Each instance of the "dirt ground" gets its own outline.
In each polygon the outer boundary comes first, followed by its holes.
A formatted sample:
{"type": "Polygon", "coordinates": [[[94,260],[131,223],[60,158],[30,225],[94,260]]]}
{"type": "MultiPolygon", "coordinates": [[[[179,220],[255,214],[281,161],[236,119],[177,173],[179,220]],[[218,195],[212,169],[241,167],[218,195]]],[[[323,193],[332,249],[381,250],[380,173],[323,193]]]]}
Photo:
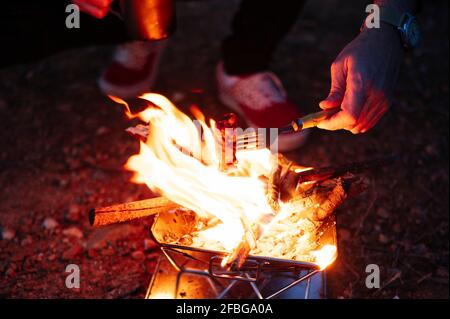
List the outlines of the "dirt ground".
{"type": "MultiPolygon", "coordinates": [[[[146,198],[152,195],[146,188],[128,182],[130,175],[122,167],[129,156],[137,152],[139,143],[124,131],[130,124],[123,115],[122,109],[101,95],[97,89],[96,78],[108,61],[112,48],[94,47],[62,53],[38,63],[0,70],[0,225],[2,237],[0,241],[0,298],[139,298],[143,297],[159,253],[153,242],[146,239],[151,219],[97,230],[89,226],[86,213],[90,208],[146,198]],[[65,266],[74,263],[81,267],[81,289],[67,289],[65,285],[65,266]]],[[[365,173],[371,184],[366,193],[349,201],[338,210],[339,258],[328,272],[328,296],[334,298],[447,298],[449,285],[448,190],[449,176],[448,163],[449,121],[448,104],[448,1],[424,1],[422,16],[424,39],[422,47],[407,55],[393,107],[376,128],[363,135],[315,130],[306,147],[286,155],[300,163],[317,167],[361,160],[397,153],[402,159],[395,164],[365,173]],[[367,289],[365,283],[367,264],[378,264],[381,269],[381,289],[367,289]]],[[[362,20],[366,1],[357,0],[350,2],[329,1],[311,1],[296,25],[279,48],[273,63],[273,69],[282,79],[292,99],[308,111],[314,111],[329,90],[329,65],[342,47],[356,35],[362,20]]],[[[171,41],[163,60],[156,89],[184,107],[197,102],[209,116],[218,118],[227,111],[218,101],[214,84],[214,67],[218,60],[221,38],[229,32],[229,22],[239,1],[212,0],[179,4],[178,31],[171,41]],[[202,89],[204,94],[192,94],[197,89],[202,89]]]]}

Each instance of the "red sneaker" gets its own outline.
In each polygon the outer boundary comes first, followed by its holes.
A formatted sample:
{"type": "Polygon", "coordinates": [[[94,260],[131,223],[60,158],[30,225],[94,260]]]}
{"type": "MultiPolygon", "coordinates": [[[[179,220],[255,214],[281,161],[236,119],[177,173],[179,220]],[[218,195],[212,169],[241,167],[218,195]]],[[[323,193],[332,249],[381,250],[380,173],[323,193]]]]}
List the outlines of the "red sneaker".
{"type": "Polygon", "coordinates": [[[99,80],[99,85],[102,92],[106,95],[113,95],[125,99],[135,97],[143,93],[148,92],[153,84],[156,77],[159,61],[167,41],[151,42],[132,41],[118,46],[111,63],[103,73],[99,80]]]}
{"type": "MultiPolygon", "coordinates": [[[[268,72],[264,72],[253,74],[246,76],[235,76],[227,75],[223,67],[222,62],[217,66],[216,73],[220,100],[227,106],[244,117],[250,127],[259,128],[279,128],[288,124],[293,120],[302,116],[297,106],[288,100],[286,93],[279,79],[272,73],[268,72]]],[[[278,137],[278,149],[281,151],[289,151],[299,147],[305,142],[309,131],[305,130],[297,133],[283,134],[278,137]]]]}

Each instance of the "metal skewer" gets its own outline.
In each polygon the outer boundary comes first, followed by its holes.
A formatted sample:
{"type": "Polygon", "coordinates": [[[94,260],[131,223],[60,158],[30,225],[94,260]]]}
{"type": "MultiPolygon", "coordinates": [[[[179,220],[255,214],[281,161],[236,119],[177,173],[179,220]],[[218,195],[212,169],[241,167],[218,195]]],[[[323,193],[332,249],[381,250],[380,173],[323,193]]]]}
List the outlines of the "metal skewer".
{"type": "MultiPolygon", "coordinates": [[[[341,110],[339,107],[334,109],[326,110],[310,114],[300,118],[294,120],[290,123],[284,127],[278,128],[278,134],[287,134],[301,131],[309,128],[316,127],[320,122],[329,118],[341,110]]],[[[250,149],[254,149],[259,147],[259,141],[264,137],[262,133],[256,132],[248,133],[237,136],[236,141],[236,149],[239,150],[250,149]]]]}

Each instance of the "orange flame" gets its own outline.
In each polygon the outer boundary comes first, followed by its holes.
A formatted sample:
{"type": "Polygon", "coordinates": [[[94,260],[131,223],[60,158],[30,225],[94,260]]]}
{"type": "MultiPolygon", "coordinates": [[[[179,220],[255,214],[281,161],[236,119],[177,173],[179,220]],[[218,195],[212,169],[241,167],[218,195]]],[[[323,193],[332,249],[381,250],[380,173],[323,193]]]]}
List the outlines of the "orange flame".
{"type": "Polygon", "coordinates": [[[195,123],[186,115],[177,109],[168,99],[161,95],[150,93],[140,96],[154,105],[137,114],[133,115],[125,102],[117,98],[113,100],[126,106],[126,113],[129,118],[138,118],[151,125],[146,143],[140,142],[140,153],[130,157],[125,167],[134,172],[133,181],[146,184],[151,190],[158,192],[167,198],[205,217],[216,217],[222,221],[223,225],[212,234],[204,233],[205,236],[211,235],[230,251],[236,249],[245,234],[250,231],[252,222],[256,221],[260,215],[270,213],[271,209],[266,199],[264,183],[257,177],[268,174],[276,164],[276,157],[267,149],[237,152],[238,164],[233,176],[220,170],[220,154],[215,141],[214,130],[206,125],[204,115],[197,109],[193,109],[197,119],[195,123]],[[199,132],[199,125],[203,134],[200,139],[199,132]]]}
{"type": "MultiPolygon", "coordinates": [[[[143,121],[151,124],[146,142],[140,142],[140,152],[130,157],[124,167],[133,172],[132,182],[145,183],[150,189],[183,206],[194,211],[202,217],[215,217],[223,222],[198,234],[207,240],[220,242],[227,251],[234,252],[245,237],[253,250],[255,243],[248,235],[252,234],[251,225],[265,215],[272,214],[272,209],[266,199],[266,187],[259,177],[263,175],[268,177],[277,164],[277,158],[267,149],[236,151],[237,165],[233,171],[226,173],[221,170],[221,150],[217,146],[215,132],[215,123],[212,119],[209,127],[206,123],[205,117],[195,105],[190,108],[197,120],[193,121],[185,114],[176,108],[167,98],[158,94],[149,93],[139,97],[149,102],[151,106],[134,115],[125,101],[111,96],[112,100],[125,106],[125,115],[130,119],[138,118],[143,121]]],[[[320,250],[310,252],[314,261],[322,270],[329,266],[337,258],[337,247],[333,245],[325,245],[320,250]]],[[[268,229],[279,220],[287,217],[290,212],[289,207],[280,202],[281,210],[269,224],[263,225],[261,239],[268,229]]],[[[299,172],[312,168],[297,166],[294,171],[299,172]]]]}
{"type": "Polygon", "coordinates": [[[333,263],[336,260],[337,256],[337,247],[334,245],[324,245],[320,250],[316,251],[312,251],[311,253],[315,258],[315,262],[320,268],[320,270],[323,270],[333,263]]]}

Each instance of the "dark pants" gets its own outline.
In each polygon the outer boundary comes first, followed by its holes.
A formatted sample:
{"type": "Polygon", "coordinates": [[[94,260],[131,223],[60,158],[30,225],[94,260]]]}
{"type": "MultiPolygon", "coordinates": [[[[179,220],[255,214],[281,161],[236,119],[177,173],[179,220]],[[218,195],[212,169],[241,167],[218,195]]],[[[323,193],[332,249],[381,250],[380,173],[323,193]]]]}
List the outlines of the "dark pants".
{"type": "MultiPolygon", "coordinates": [[[[123,22],[117,17],[110,14],[106,18],[99,20],[83,14],[81,18],[82,27],[78,29],[66,29],[65,20],[68,14],[64,10],[69,1],[29,0],[18,1],[5,1],[0,12],[0,32],[2,45],[1,50],[0,68],[11,65],[35,61],[62,50],[92,45],[113,44],[129,41],[123,22]]],[[[252,73],[267,69],[276,46],[294,23],[304,3],[304,0],[279,0],[275,1],[261,0],[243,0],[233,20],[232,27],[232,34],[225,39],[222,46],[224,65],[229,74],[245,74],[252,73]]]]}
{"type": "Polygon", "coordinates": [[[233,19],[232,26],[232,34],[223,41],[222,50],[224,65],[227,72],[231,74],[247,74],[269,69],[268,66],[278,43],[294,24],[306,0],[242,0],[240,7],[233,19]]]}

